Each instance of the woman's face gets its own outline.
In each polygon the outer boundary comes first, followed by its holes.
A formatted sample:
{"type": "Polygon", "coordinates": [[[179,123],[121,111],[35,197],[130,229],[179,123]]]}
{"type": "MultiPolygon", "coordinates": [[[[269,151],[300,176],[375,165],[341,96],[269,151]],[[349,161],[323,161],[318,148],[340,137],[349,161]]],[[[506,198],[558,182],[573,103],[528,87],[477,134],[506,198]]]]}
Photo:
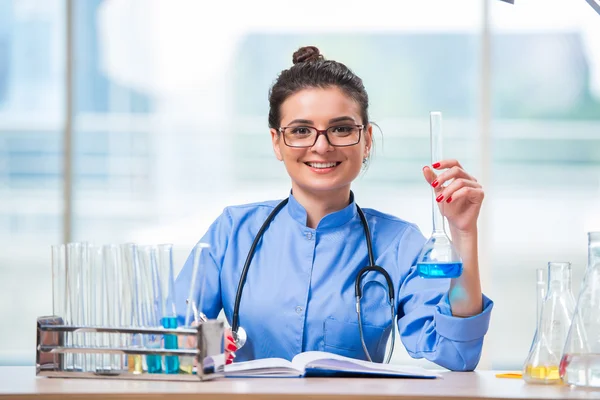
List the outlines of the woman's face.
{"type": "MultiPolygon", "coordinates": [[[[362,129],[359,143],[346,147],[333,147],[324,135],[319,135],[313,147],[297,148],[287,146],[282,135],[276,129],[271,129],[273,148],[278,159],[283,162],[292,180],[293,186],[313,193],[337,190],[349,187],[351,183],[360,173],[364,159],[368,156],[372,141],[372,128],[370,124],[362,129]]],[[[281,127],[297,127],[296,132],[308,132],[304,127],[314,127],[320,130],[325,130],[331,127],[340,127],[336,130],[341,132],[351,126],[364,124],[359,104],[335,86],[328,88],[311,88],[302,90],[287,98],[281,106],[281,127]]]]}

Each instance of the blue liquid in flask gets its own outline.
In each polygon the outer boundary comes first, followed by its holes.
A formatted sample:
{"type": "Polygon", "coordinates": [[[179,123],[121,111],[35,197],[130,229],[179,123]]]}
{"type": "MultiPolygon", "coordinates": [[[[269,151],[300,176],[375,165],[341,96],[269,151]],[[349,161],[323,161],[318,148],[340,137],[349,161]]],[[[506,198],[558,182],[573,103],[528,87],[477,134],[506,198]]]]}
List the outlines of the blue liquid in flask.
{"type": "MultiPolygon", "coordinates": [[[[179,360],[178,356],[165,356],[165,372],[168,374],[177,374],[179,371],[179,360]]],[[[173,335],[164,335],[164,339],[165,349],[178,349],[178,345],[177,336],[173,335]]],[[[162,317],[162,324],[165,329],[173,329],[177,328],[177,317],[162,317]]]]}
{"type": "Polygon", "coordinates": [[[417,271],[418,275],[424,278],[457,278],[462,274],[463,266],[463,262],[450,262],[446,263],[442,262],[435,262],[429,263],[417,263],[417,271]]]}

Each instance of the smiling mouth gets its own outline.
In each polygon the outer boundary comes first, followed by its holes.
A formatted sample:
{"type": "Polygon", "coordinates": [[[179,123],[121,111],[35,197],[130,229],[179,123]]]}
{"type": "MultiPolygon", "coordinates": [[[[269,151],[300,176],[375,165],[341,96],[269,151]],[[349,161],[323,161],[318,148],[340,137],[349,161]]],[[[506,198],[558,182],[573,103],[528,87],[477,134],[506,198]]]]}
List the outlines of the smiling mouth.
{"type": "Polygon", "coordinates": [[[340,162],[305,162],[306,165],[313,168],[318,169],[327,169],[332,168],[337,166],[342,163],[340,162]]]}

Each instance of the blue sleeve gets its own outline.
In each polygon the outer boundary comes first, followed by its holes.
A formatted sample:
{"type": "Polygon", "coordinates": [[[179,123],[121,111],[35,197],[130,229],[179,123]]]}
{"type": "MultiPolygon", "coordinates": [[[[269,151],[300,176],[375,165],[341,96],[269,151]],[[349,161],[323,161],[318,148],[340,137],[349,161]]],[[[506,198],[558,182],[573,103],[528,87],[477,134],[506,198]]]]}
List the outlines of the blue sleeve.
{"type": "Polygon", "coordinates": [[[414,358],[424,358],[450,370],[459,371],[471,371],[476,367],[480,359],[484,336],[488,329],[493,302],[483,295],[483,311],[478,315],[466,318],[452,316],[448,295],[450,279],[425,279],[418,276],[416,269],[416,260],[426,240],[417,228],[410,226],[399,241],[398,260],[400,270],[405,272],[409,268],[398,291],[398,325],[400,336],[409,354],[414,358]]]}
{"type": "MultiPolygon", "coordinates": [[[[201,254],[192,297],[198,306],[199,311],[203,312],[208,318],[213,319],[217,317],[222,307],[220,280],[220,273],[233,223],[226,208],[223,213],[212,223],[208,230],[198,243],[205,243],[210,245],[210,249],[204,249],[201,254]]],[[[187,307],[186,300],[190,295],[191,283],[193,271],[194,253],[192,250],[175,281],[175,289],[177,297],[176,307],[178,319],[180,326],[184,325],[187,307]]]]}

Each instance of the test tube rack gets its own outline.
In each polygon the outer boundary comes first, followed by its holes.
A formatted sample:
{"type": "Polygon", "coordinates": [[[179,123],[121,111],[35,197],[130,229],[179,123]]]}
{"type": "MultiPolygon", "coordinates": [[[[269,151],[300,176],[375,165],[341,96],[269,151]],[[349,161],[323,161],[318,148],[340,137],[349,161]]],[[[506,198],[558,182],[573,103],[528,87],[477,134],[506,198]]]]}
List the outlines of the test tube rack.
{"type": "Polygon", "coordinates": [[[111,379],[152,380],[183,381],[204,381],[224,376],[225,359],[223,338],[224,332],[224,321],[212,320],[207,320],[194,327],[188,328],[167,329],[163,328],[120,328],[65,325],[62,318],[55,316],[37,318],[36,361],[36,375],[45,377],[111,379]],[[196,371],[192,374],[180,373],[175,374],[159,373],[138,373],[130,372],[127,368],[119,369],[89,371],[77,370],[66,365],[66,354],[108,354],[126,356],[132,355],[137,356],[153,355],[158,356],[181,356],[194,357],[197,363],[196,371]],[[131,348],[102,347],[65,345],[65,336],[70,333],[105,334],[123,334],[196,336],[197,349],[169,349],[163,348],[151,349],[135,347],[131,348]]]}

